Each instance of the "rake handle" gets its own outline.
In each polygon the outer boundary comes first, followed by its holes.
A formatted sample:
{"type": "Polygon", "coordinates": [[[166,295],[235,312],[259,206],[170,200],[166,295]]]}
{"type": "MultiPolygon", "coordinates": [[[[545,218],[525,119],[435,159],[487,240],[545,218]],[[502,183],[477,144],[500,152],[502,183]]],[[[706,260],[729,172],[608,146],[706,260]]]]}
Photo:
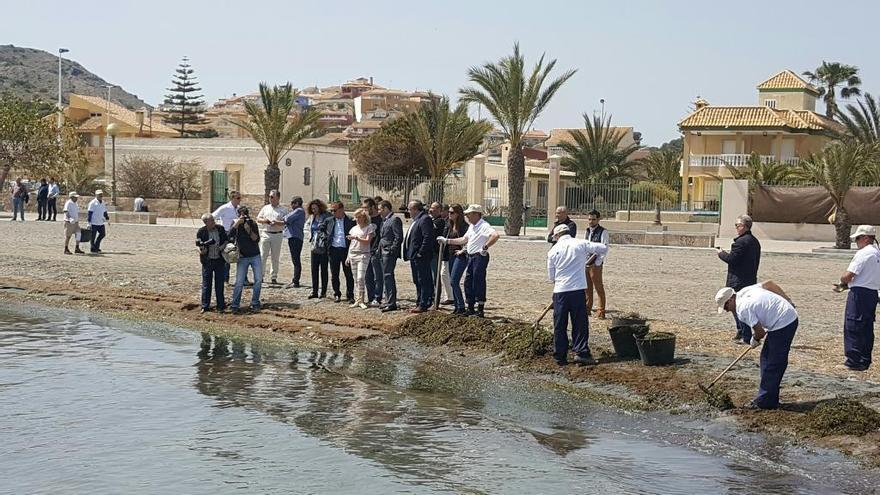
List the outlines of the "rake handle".
{"type": "Polygon", "coordinates": [[[711,388],[716,383],[735,365],[753,348],[749,346],[723,371],[706,387],[707,390],[711,388]]]}

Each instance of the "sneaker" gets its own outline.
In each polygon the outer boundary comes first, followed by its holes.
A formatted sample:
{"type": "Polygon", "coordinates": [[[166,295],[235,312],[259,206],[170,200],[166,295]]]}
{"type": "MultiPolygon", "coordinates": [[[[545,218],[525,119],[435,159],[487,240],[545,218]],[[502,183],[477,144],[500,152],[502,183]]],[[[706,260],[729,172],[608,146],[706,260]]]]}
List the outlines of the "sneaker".
{"type": "Polygon", "coordinates": [[[299,288],[299,284],[296,284],[292,282],[285,285],[284,288],[285,289],[299,288]]]}
{"type": "Polygon", "coordinates": [[[359,303],[358,303],[354,302],[356,303],[352,303],[348,306],[351,308],[354,308],[359,306],[359,303]]]}
{"type": "Polygon", "coordinates": [[[369,306],[366,304],[362,302],[357,305],[360,309],[365,309],[363,310],[369,309],[369,306]]]}
{"type": "Polygon", "coordinates": [[[203,308],[200,310],[200,314],[204,314],[208,312],[210,310],[207,308],[203,308]]]}
{"type": "Polygon", "coordinates": [[[334,296],[334,303],[340,303],[341,301],[341,296],[337,295],[338,296],[334,296]]]}

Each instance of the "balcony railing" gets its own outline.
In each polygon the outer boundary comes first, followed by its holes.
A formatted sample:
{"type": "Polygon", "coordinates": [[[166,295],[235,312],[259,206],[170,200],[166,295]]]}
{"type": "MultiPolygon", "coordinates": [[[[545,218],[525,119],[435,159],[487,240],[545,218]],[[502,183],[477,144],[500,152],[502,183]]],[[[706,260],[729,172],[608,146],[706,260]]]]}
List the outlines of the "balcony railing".
{"type": "MultiPolygon", "coordinates": [[[[699,155],[690,155],[690,166],[695,167],[724,167],[725,164],[734,167],[746,167],[752,155],[749,154],[701,154],[699,155]]],[[[785,157],[780,160],[784,164],[795,165],[799,162],[799,157],[785,157]]],[[[760,155],[761,163],[770,163],[776,161],[776,157],[772,155],[760,155]]]]}

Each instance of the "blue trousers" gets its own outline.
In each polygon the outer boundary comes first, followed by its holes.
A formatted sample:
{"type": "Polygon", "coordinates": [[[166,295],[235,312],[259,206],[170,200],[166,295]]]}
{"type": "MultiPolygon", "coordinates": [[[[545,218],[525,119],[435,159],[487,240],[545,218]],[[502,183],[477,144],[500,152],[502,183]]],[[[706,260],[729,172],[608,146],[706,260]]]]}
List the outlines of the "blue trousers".
{"type": "Polygon", "coordinates": [[[868,368],[872,360],[872,351],[874,343],[874,323],[878,301],[878,291],[860,287],[852,287],[849,291],[845,311],[844,334],[844,350],[846,358],[845,365],[852,368],[868,368]]]}
{"type": "Polygon", "coordinates": [[[579,356],[587,357],[591,354],[588,345],[589,329],[587,305],[583,289],[553,294],[554,347],[554,356],[557,361],[566,361],[569,347],[569,341],[567,333],[567,328],[570,320],[571,326],[571,349],[579,356]]]}
{"type": "Polygon", "coordinates": [[[216,296],[216,306],[219,311],[225,309],[224,290],[224,278],[227,265],[222,257],[217,259],[208,259],[202,267],[201,304],[201,308],[207,310],[210,306],[212,290],[212,285],[216,296]]]}
{"type": "Polygon", "coordinates": [[[487,268],[490,258],[488,254],[484,256],[478,253],[474,255],[467,254],[467,265],[464,283],[465,295],[466,300],[469,307],[473,308],[474,304],[482,304],[486,302],[486,294],[487,290],[486,279],[487,268]]]}
{"type": "Polygon", "coordinates": [[[742,340],[747,343],[750,343],[752,336],[752,329],[747,324],[740,321],[737,316],[735,311],[732,311],[733,316],[737,330],[736,337],[742,340]]]}
{"type": "Polygon", "coordinates": [[[782,379],[788,363],[788,357],[793,339],[798,327],[798,320],[787,326],[767,333],[760,357],[760,368],[761,374],[759,390],[754,402],[760,409],[776,409],[779,405],[779,392],[782,379]]]}
{"type": "Polygon", "coordinates": [[[105,225],[90,225],[92,232],[90,243],[91,251],[94,252],[100,250],[100,245],[105,236],[105,225]]]}
{"type": "Polygon", "coordinates": [[[461,310],[465,310],[465,301],[461,286],[461,282],[468,264],[468,259],[466,255],[462,255],[460,256],[451,256],[450,263],[450,279],[455,309],[461,310]]]}
{"type": "Polygon", "coordinates": [[[434,293],[433,280],[431,273],[430,259],[418,258],[410,260],[413,281],[416,286],[418,307],[426,309],[432,306],[434,293]]]}
{"type": "Polygon", "coordinates": [[[251,308],[260,309],[260,295],[263,276],[263,270],[261,256],[257,255],[252,257],[240,258],[237,264],[236,277],[231,304],[231,309],[235,310],[239,309],[244,283],[247,277],[248,267],[252,268],[254,275],[254,280],[251,304],[251,308]]]}
{"type": "Polygon", "coordinates": [[[24,216],[25,204],[23,198],[13,198],[13,216],[12,220],[14,221],[19,213],[20,211],[21,216],[21,220],[24,221],[24,216]]]}

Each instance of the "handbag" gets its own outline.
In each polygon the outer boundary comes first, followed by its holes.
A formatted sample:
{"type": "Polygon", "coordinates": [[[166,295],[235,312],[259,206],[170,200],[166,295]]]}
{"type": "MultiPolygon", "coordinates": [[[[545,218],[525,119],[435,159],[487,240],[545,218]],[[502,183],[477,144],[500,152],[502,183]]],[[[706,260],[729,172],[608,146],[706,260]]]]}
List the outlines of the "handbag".
{"type": "Polygon", "coordinates": [[[324,229],[322,224],[322,228],[317,229],[315,233],[314,241],[312,242],[311,253],[315,255],[326,255],[329,249],[330,239],[328,235],[324,229]]]}
{"type": "Polygon", "coordinates": [[[226,245],[221,253],[221,255],[225,261],[229,264],[236,264],[239,260],[240,254],[238,248],[235,244],[230,243],[226,245]]]}

